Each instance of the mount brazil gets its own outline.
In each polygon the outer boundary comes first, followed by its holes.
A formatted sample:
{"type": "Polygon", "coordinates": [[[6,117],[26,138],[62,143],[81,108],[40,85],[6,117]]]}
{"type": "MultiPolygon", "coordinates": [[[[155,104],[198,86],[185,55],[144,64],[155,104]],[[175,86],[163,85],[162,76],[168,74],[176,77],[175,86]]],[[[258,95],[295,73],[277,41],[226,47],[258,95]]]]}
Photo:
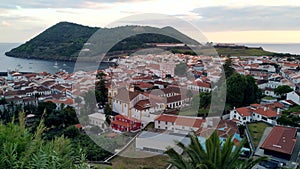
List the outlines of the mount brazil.
{"type": "MultiPolygon", "coordinates": [[[[165,47],[164,49],[174,53],[195,54],[187,45],[193,45],[202,46],[203,50],[196,52],[199,54],[216,54],[216,51],[211,51],[211,47],[207,47],[198,43],[197,41],[187,36],[175,29],[169,26],[161,28],[146,26],[136,26],[138,25],[123,26],[111,28],[102,28],[85,26],[68,22],[59,22],[25,43],[5,53],[8,56],[21,58],[51,60],[56,60],[75,61],[80,52],[84,50],[90,56],[96,56],[104,53],[109,56],[129,54],[141,49],[156,47],[152,44],[159,43],[164,43],[177,44],[182,43],[186,45],[182,46],[165,47]],[[106,44],[113,43],[112,39],[119,42],[110,46],[106,44]],[[103,50],[107,48],[110,50],[103,50]]],[[[254,55],[260,56],[263,55],[277,55],[276,53],[265,51],[261,48],[253,48],[243,47],[241,48],[221,46],[214,46],[219,55],[245,56],[254,55]]]]}

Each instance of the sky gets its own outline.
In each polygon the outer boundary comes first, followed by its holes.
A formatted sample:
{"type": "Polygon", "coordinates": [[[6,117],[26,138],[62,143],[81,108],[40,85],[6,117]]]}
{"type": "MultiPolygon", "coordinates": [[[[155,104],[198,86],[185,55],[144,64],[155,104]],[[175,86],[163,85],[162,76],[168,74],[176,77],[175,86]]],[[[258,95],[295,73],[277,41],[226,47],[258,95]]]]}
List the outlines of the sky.
{"type": "MultiPolygon", "coordinates": [[[[208,41],[223,43],[300,43],[300,1],[296,0],[263,0],[200,0],[119,0],[55,0],[51,1],[47,0],[0,0],[0,42],[26,42],[49,27],[61,21],[67,21],[95,27],[111,27],[111,23],[120,19],[133,15],[147,13],[164,14],[181,19],[191,24],[205,36],[208,41]]],[[[161,23],[161,27],[171,25],[166,21],[161,23]]],[[[182,33],[193,36],[187,29],[182,33]]],[[[179,24],[176,29],[181,30],[179,24]]],[[[191,37],[197,40],[197,37],[191,37]]]]}

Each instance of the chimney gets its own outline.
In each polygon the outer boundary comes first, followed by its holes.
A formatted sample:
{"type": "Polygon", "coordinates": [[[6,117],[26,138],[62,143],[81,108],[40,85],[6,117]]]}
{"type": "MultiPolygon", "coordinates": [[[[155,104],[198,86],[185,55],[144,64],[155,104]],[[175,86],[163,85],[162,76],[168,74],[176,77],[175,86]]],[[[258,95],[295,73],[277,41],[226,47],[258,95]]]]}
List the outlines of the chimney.
{"type": "Polygon", "coordinates": [[[280,108],[277,108],[277,113],[279,116],[280,112],[280,108]]]}
{"type": "Polygon", "coordinates": [[[134,92],[134,87],[131,83],[128,87],[130,92],[134,92]]]}
{"type": "Polygon", "coordinates": [[[266,109],[268,108],[264,107],[264,111],[268,110],[266,109]]]}

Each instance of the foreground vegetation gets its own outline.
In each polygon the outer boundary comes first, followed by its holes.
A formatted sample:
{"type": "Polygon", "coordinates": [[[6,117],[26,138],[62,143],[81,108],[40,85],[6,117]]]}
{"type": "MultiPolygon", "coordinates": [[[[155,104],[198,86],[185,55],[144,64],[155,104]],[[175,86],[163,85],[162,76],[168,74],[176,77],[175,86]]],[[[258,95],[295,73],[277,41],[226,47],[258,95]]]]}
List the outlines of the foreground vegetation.
{"type": "Polygon", "coordinates": [[[201,145],[196,135],[189,135],[190,140],[190,144],[187,146],[179,142],[177,144],[183,151],[183,156],[177,152],[172,148],[167,151],[167,153],[171,159],[170,163],[179,169],[218,169],[222,168],[231,169],[250,169],[260,162],[268,159],[266,157],[262,157],[254,159],[252,157],[243,161],[239,160],[240,155],[242,152],[242,148],[245,144],[245,140],[241,141],[239,145],[234,148],[234,144],[231,140],[231,138],[228,138],[225,143],[221,143],[219,137],[215,131],[205,142],[205,147],[201,145]]]}
{"type": "MultiPolygon", "coordinates": [[[[97,136],[97,142],[104,143],[101,147],[95,143],[86,133],[75,127],[75,125],[79,123],[76,113],[75,109],[72,107],[63,105],[58,108],[54,103],[50,102],[40,102],[37,106],[29,104],[23,107],[19,105],[11,105],[10,103],[6,103],[5,99],[2,99],[2,105],[3,111],[0,110],[0,120],[3,126],[7,125],[11,125],[12,121],[17,124],[19,123],[14,120],[19,118],[20,112],[24,111],[25,116],[31,115],[31,117],[27,117],[25,125],[27,133],[35,135],[42,120],[44,128],[41,134],[41,139],[46,142],[49,142],[61,137],[68,139],[72,147],[78,147],[85,151],[86,159],[89,161],[101,161],[108,157],[111,153],[105,150],[102,147],[106,147],[114,148],[119,144],[115,141],[104,135],[97,136]]],[[[91,132],[92,132],[94,128],[91,128],[91,132]]]]}
{"type": "Polygon", "coordinates": [[[46,128],[45,127],[42,120],[39,124],[35,132],[31,134],[25,127],[25,120],[23,112],[19,118],[18,124],[14,124],[14,120],[6,125],[0,123],[0,145],[1,153],[0,168],[9,168],[13,169],[34,168],[45,169],[54,168],[63,169],[67,168],[82,169],[88,168],[88,165],[86,161],[86,154],[81,148],[77,147],[73,147],[70,140],[62,136],[60,137],[55,137],[53,140],[49,141],[42,139],[42,135],[46,128]]]}

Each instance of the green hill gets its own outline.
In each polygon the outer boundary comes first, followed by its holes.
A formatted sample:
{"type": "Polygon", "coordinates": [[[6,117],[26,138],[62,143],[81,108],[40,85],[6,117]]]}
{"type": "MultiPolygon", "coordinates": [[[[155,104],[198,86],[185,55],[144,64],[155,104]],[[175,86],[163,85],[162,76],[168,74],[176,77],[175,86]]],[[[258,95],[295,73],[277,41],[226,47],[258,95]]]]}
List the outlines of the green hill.
{"type": "Polygon", "coordinates": [[[90,27],[68,22],[61,22],[49,28],[32,39],[16,48],[15,48],[10,51],[5,53],[8,56],[24,58],[31,58],[51,60],[75,60],[81,50],[89,38],[93,35],[95,41],[95,36],[97,36],[96,41],[92,43],[94,51],[90,52],[90,55],[96,55],[106,51],[99,49],[107,46],[104,45],[109,44],[111,39],[120,39],[120,42],[110,48],[109,52],[128,51],[147,47],[151,47],[145,43],[182,43],[176,39],[178,39],[189,44],[198,44],[198,42],[181,33],[175,29],[170,27],[158,28],[146,26],[124,26],[112,28],[104,28],[90,27]],[[135,34],[134,36],[126,37],[133,34],[135,34]],[[152,32],[150,33],[144,33],[146,32],[152,32]]]}
{"type": "MultiPolygon", "coordinates": [[[[7,56],[23,58],[30,58],[50,60],[64,60],[75,61],[82,48],[84,52],[85,60],[94,60],[98,56],[105,53],[108,56],[124,54],[129,54],[141,49],[152,47],[154,46],[150,43],[181,43],[193,45],[200,45],[198,42],[183,34],[177,30],[171,27],[158,28],[147,26],[123,26],[112,28],[104,28],[90,27],[68,22],[60,22],[44,31],[37,36],[23,44],[5,53],[7,56]]],[[[262,48],[235,47],[221,46],[214,46],[214,49],[208,46],[201,46],[201,48],[196,48],[198,54],[208,55],[243,56],[260,56],[264,55],[269,56],[295,56],[293,55],[276,53],[263,50],[262,48]]],[[[164,47],[164,49],[175,53],[194,54],[196,53],[187,46],[183,46],[181,47],[164,47]]]]}

